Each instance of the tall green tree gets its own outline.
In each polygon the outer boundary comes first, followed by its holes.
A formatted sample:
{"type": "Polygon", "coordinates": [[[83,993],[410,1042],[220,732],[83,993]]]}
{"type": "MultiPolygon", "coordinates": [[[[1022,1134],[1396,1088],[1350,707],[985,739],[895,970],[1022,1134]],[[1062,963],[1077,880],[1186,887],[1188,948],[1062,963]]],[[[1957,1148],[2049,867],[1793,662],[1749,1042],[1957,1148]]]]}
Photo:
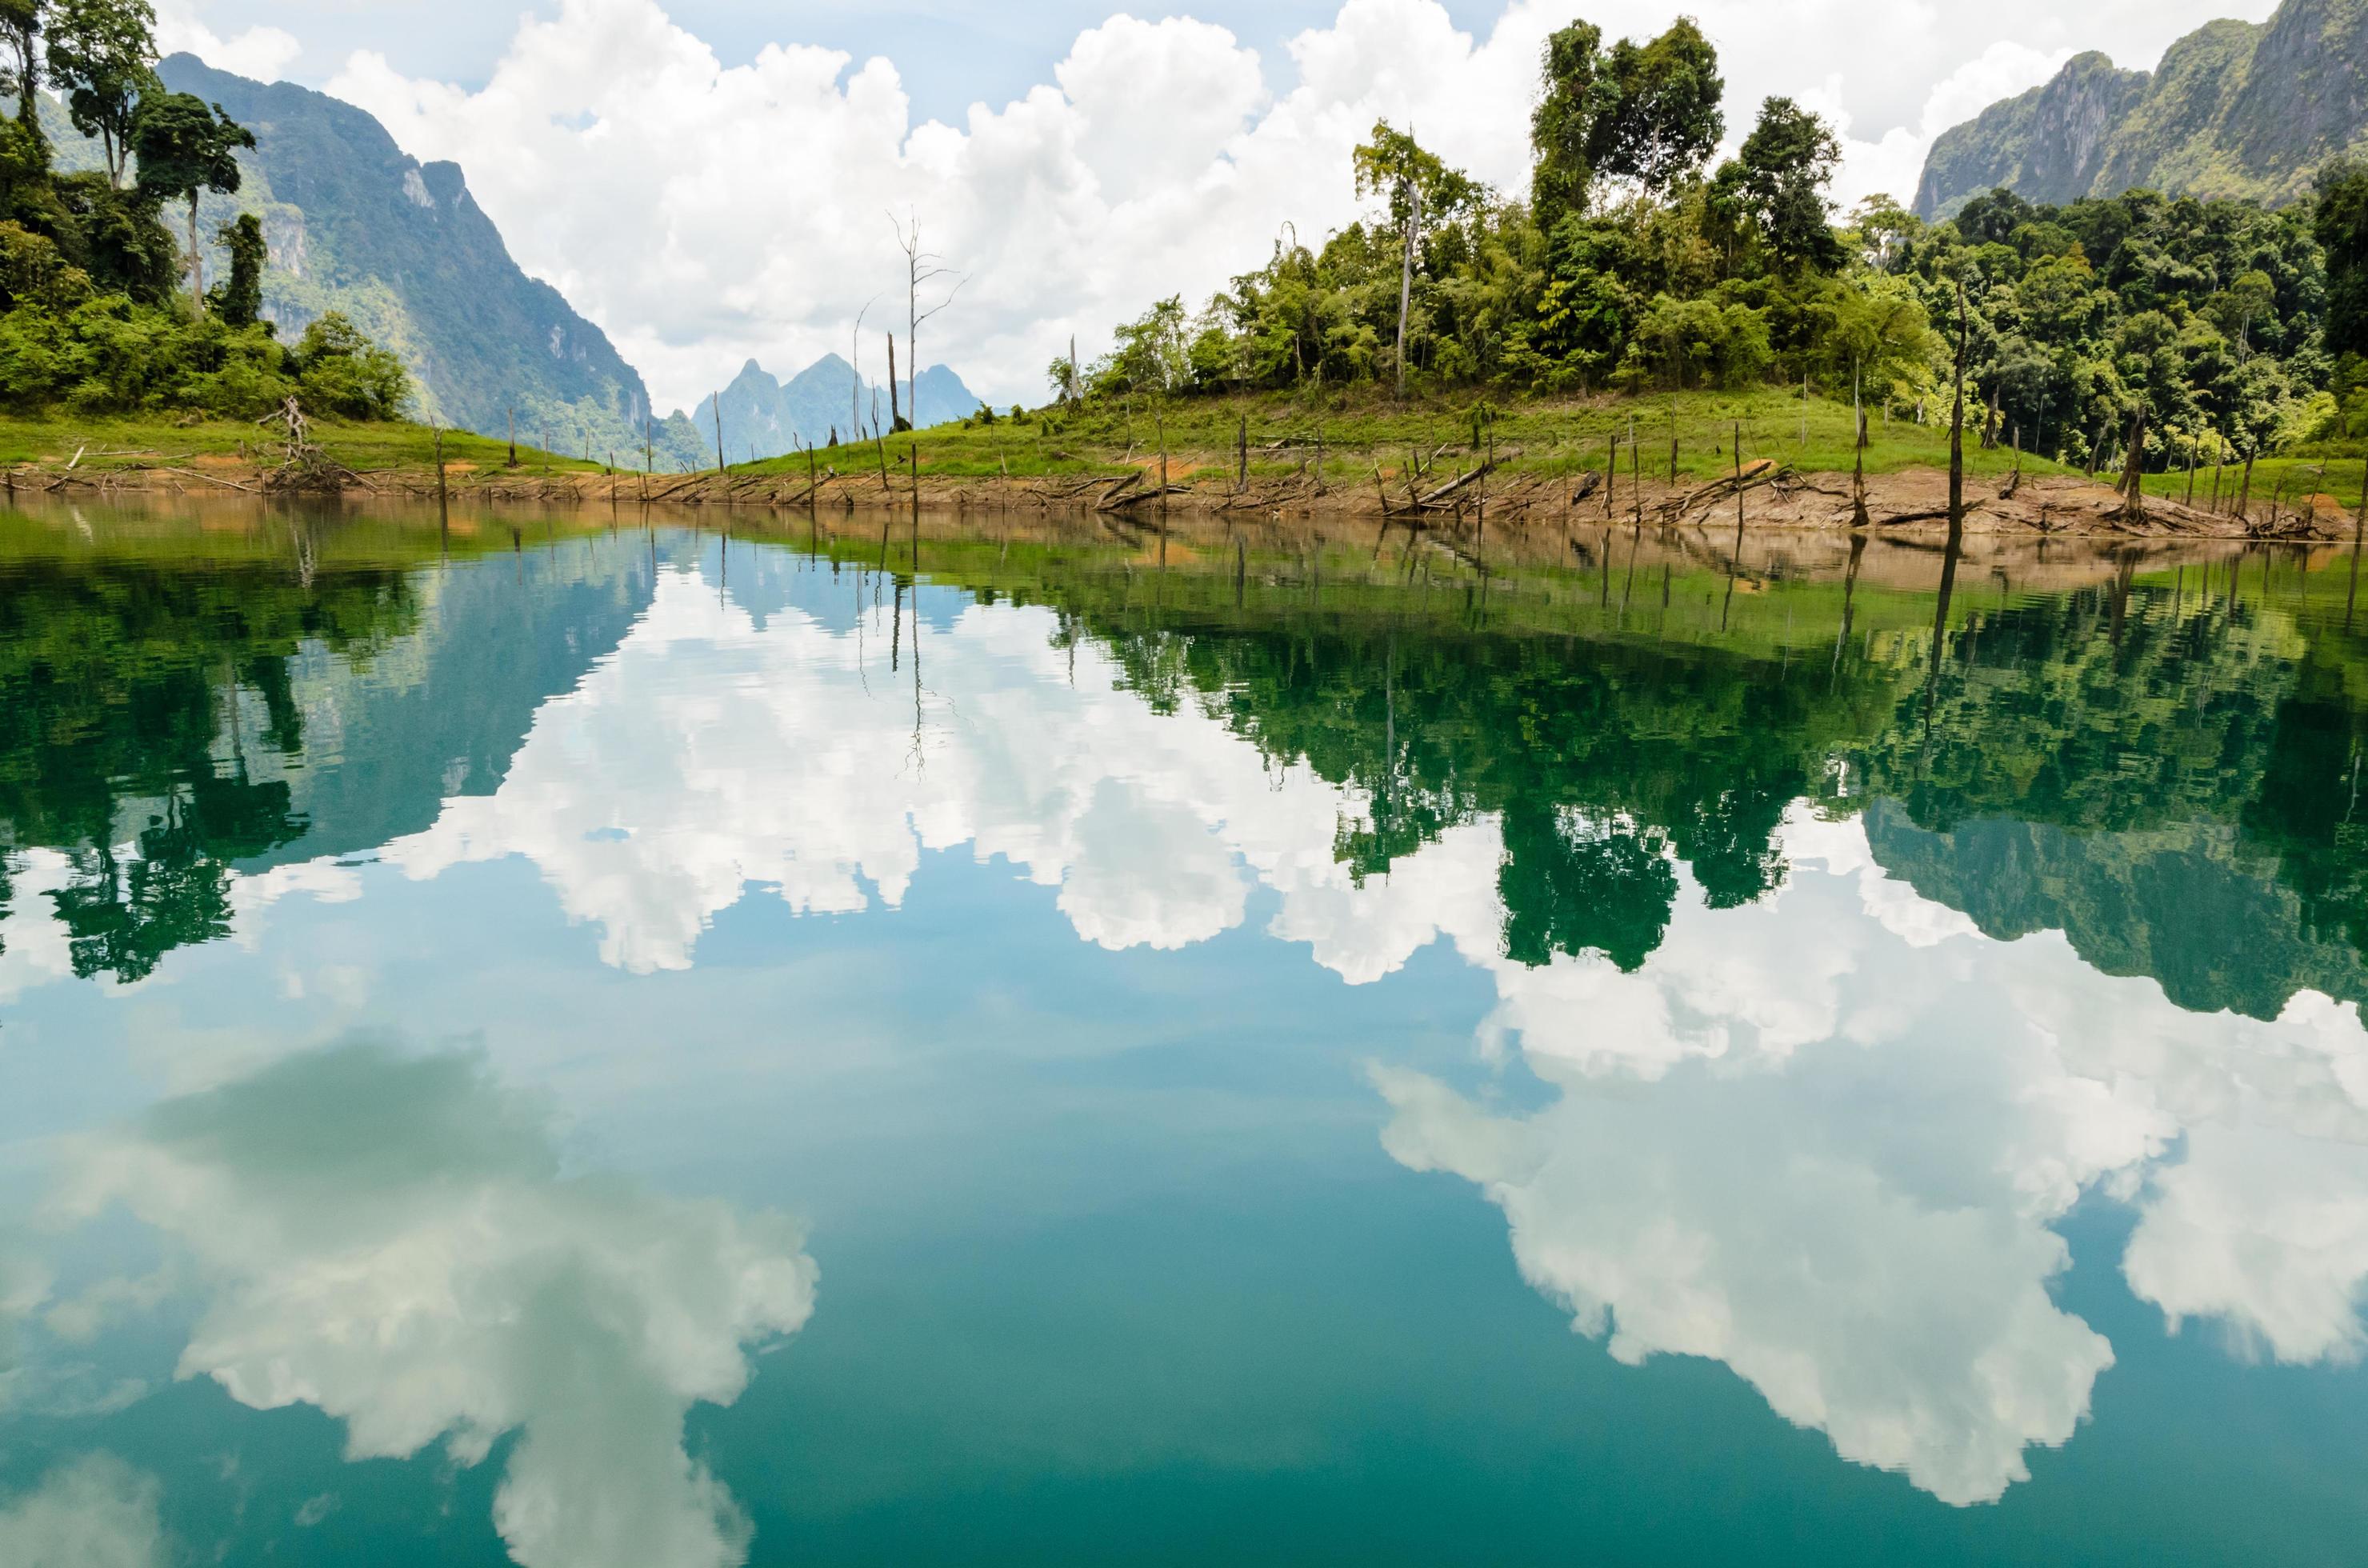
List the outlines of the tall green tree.
{"type": "Polygon", "coordinates": [[[1650,193],[1660,194],[1705,163],[1725,131],[1722,104],[1725,89],[1714,49],[1691,18],[1679,17],[1667,31],[1645,45],[1622,39],[1611,51],[1600,77],[1606,90],[1590,135],[1589,160],[1597,174],[1634,180],[1650,193]]]}
{"type": "Polygon", "coordinates": [[[17,122],[40,143],[45,143],[39,119],[40,36],[45,20],[43,0],[0,0],[0,42],[6,45],[14,60],[0,70],[0,90],[17,97],[17,122]]]}
{"type": "Polygon", "coordinates": [[[1531,181],[1532,204],[1539,228],[1550,232],[1565,213],[1584,210],[1591,181],[1594,127],[1603,98],[1601,32],[1593,25],[1579,20],[1551,33],[1542,51],[1542,94],[1531,116],[1531,144],[1535,158],[1531,181]]]}
{"type": "Polygon", "coordinates": [[[143,97],[132,122],[133,144],[142,186],[159,194],[187,200],[190,290],[194,308],[201,314],[205,309],[201,256],[198,245],[197,206],[201,191],[231,193],[240,189],[241,173],[235,153],[256,145],[253,133],[233,120],[221,108],[189,94],[165,93],[143,97]]]}
{"type": "Polygon", "coordinates": [[[110,182],[121,187],[131,150],[132,121],[142,98],[163,90],[155,76],[154,13],[149,0],[51,0],[47,59],[53,84],[64,91],[71,121],[81,134],[100,139],[110,182]]]}
{"type": "Polygon", "coordinates": [[[208,295],[213,312],[229,324],[237,328],[254,324],[260,316],[263,272],[267,257],[267,244],[259,219],[252,213],[243,213],[219,228],[217,236],[228,253],[230,264],[227,278],[208,295]]]}
{"type": "Polygon", "coordinates": [[[2368,163],[2340,158],[2328,165],[2319,175],[2314,233],[2326,256],[2328,303],[2326,343],[2330,353],[2368,354],[2368,163]]]}
{"type": "Polygon", "coordinates": [[[1730,216],[1746,223],[1780,270],[1837,270],[1847,259],[1829,224],[1830,210],[1825,191],[1840,159],[1839,142],[1823,119],[1787,97],[1770,97],[1764,101],[1755,128],[1734,158],[1723,165],[1713,181],[1713,199],[1730,216]]]}

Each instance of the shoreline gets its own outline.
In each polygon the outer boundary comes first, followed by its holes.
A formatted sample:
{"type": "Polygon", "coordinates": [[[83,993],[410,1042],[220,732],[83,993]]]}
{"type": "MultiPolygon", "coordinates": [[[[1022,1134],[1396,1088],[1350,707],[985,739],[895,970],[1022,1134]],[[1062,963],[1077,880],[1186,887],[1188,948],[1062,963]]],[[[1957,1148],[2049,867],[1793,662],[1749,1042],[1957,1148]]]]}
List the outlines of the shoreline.
{"type": "MultiPolygon", "coordinates": [[[[1855,527],[1850,473],[1798,471],[1763,462],[1745,471],[1740,483],[1727,478],[1695,483],[1621,478],[1606,493],[1598,472],[1508,475],[1498,486],[1478,472],[1424,494],[1401,481],[1397,494],[1378,472],[1370,485],[1323,484],[1304,475],[1236,482],[1203,470],[1161,489],[1153,464],[1128,464],[1117,474],[1030,478],[818,472],[814,478],[779,472],[658,475],[448,466],[439,491],[447,504],[714,506],[848,513],[918,506],[936,510],[1081,512],[1138,526],[1164,513],[1196,517],[1305,517],[1470,531],[1502,526],[1708,528],[1737,523],[1747,530],[1918,531],[1946,523],[1946,473],[1921,465],[1865,478],[1868,523],[1855,527]]],[[[2142,520],[2127,517],[2126,498],[2110,484],[2071,474],[1967,477],[1966,532],[2076,538],[2198,538],[2325,543],[2350,538],[2357,520],[2328,495],[2273,499],[2269,517],[2254,496],[2250,519],[2147,494],[2142,520]]],[[[436,470],[408,465],[283,483],[279,469],[219,460],[108,468],[21,463],[0,471],[0,494],[244,494],[265,499],[439,498],[436,470]]]]}

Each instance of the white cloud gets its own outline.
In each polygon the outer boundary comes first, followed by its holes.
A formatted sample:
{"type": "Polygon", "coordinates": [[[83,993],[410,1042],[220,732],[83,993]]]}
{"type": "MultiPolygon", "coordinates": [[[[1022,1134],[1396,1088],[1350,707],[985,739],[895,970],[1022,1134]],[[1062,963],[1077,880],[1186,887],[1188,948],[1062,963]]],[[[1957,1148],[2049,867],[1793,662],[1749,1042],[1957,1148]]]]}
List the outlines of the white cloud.
{"type": "MultiPolygon", "coordinates": [[[[1561,0],[1514,0],[1479,34],[1459,31],[1437,0],[1347,0],[1330,24],[1296,35],[1273,70],[1222,27],[1116,16],[1080,35],[1043,84],[1001,108],[973,103],[959,125],[916,119],[895,63],[784,40],[732,67],[652,0],[561,0],[554,14],[529,13],[479,89],[405,77],[381,52],[355,52],[326,85],[377,115],[414,155],[457,160],[525,267],[561,288],[649,377],[659,403],[689,405],[751,354],[784,373],[845,344],[856,311],[896,278],[889,211],[916,213],[930,244],[973,279],[921,347],[998,403],[1042,394],[1040,369],[1073,335],[1093,347],[1156,298],[1179,291],[1194,303],[1263,255],[1285,222],[1312,241],[1355,217],[1347,154],[1379,116],[1408,125],[1452,160],[1509,190],[1527,180],[1527,125],[1543,39],[1578,8],[1561,0]]],[[[1611,36],[1656,33],[1681,9],[1696,16],[1722,51],[1731,142],[1741,139],[1763,97],[1790,94],[1832,115],[1848,138],[1836,195],[1845,205],[1878,188],[1908,199],[1930,137],[1998,97],[2038,83],[2075,48],[2110,46],[2134,64],[2225,6],[2202,0],[2105,0],[2074,14],[2032,0],[1974,8],[1824,0],[1774,6],[1757,0],[1614,0],[1585,9],[1611,36]]],[[[898,38],[898,50],[930,48],[926,32],[898,38]]],[[[2265,15],[2271,0],[2239,0],[2238,11],[2265,15]]]]}
{"type": "Polygon", "coordinates": [[[0,905],[0,1003],[12,1002],[28,991],[73,975],[71,939],[65,926],[57,916],[52,895],[72,885],[74,866],[65,853],[37,847],[11,853],[10,902],[0,905]]]}
{"type": "Polygon", "coordinates": [[[1948,1503],[1986,1502],[2027,1474],[2025,1449],[2070,1438],[2112,1348],[2049,1293],[2068,1256],[2052,1227],[2090,1189],[2145,1201],[2124,1264],[2132,1288],[2171,1316],[2210,1317],[2286,1361],[2351,1360],[2368,1342],[2358,1311],[2368,1267],[2368,1037],[2354,1008],[2304,993],[2272,1023],[2182,1012],[2151,981],[2099,975],[2055,933],[2003,944],[1981,937],[1875,868],[1860,824],[1795,815],[1782,833],[1790,880],[1759,905],[1714,913],[1684,883],[1662,947],[1633,975],[1594,957],[1520,969],[1459,930],[1458,951],[1496,979],[1499,1040],[1560,1096],[1542,1111],[1509,1116],[1418,1074],[1376,1071],[1395,1113],[1383,1142],[1405,1165],[1471,1179],[1504,1211],[1522,1274],[1625,1361],[1672,1353],[1723,1360],[1790,1421],[1825,1432],[1843,1458],[1895,1471],[1948,1503]]]}
{"type": "Polygon", "coordinates": [[[2123,1270],[2134,1290],[2161,1306],[2175,1326],[2188,1317],[2218,1320],[2245,1346],[2285,1363],[2356,1363],[2368,1347],[2368,1329],[2360,1317],[2363,1284],[2368,1284],[2368,1147],[2217,1126],[2192,1134],[2183,1162],[2158,1174],[2125,1255],[2123,1270]]]}
{"type": "Polygon", "coordinates": [[[1413,1168],[1448,1170],[1479,1183],[1506,1213],[1523,1277],[1574,1312],[1576,1325],[1630,1364],[1664,1353],[1725,1361],[1789,1421],[1827,1432],[1844,1459],[1905,1471],[1916,1484],[1953,1505],[1989,1501],[2026,1475],[2024,1447],[2065,1442],[2088,1407],[2089,1384],[2113,1359],[2105,1339],[2050,1301],[2045,1283],[2069,1261],[2064,1244],[2034,1219],[1980,1206],[1930,1206],[1876,1163],[1804,1143],[1797,1121],[1769,1114],[1778,1096],[1694,1074],[1641,1097],[1570,1095],[1533,1119],[1493,1117],[1419,1074],[1385,1072],[1378,1080],[1396,1112],[1386,1139],[1392,1153],[1413,1168]]]}
{"type": "Polygon", "coordinates": [[[180,1375],[211,1377],[239,1402],[262,1409],[307,1403],[347,1423],[348,1458],[404,1457],[439,1440],[460,1464],[482,1463],[503,1433],[519,1431],[495,1500],[495,1525],[527,1568],[723,1568],[745,1561],[750,1530],[735,1502],[683,1448],[683,1420],[692,1402],[731,1403],[746,1384],[748,1341],[796,1331],[813,1312],[815,1272],[787,1220],[645,1192],[620,1180],[562,1175],[541,1106],[498,1085],[474,1056],[404,1057],[377,1046],[350,1045],[287,1059],[239,1082],[163,1104],[129,1133],[85,1145],[59,1209],[69,1219],[120,1203],[185,1256],[207,1302],[179,1361],[180,1375]]]}
{"type": "Polygon", "coordinates": [[[0,1500],[0,1561],[15,1568],[160,1568],[168,1559],[159,1517],[157,1483],[108,1454],[93,1453],[51,1470],[30,1492],[0,1500]]]}
{"type": "Polygon", "coordinates": [[[282,28],[268,25],[253,25],[227,37],[220,35],[199,19],[190,0],[162,0],[156,6],[156,41],[161,54],[188,51],[221,70],[268,82],[278,80],[302,52],[299,40],[282,28]]]}

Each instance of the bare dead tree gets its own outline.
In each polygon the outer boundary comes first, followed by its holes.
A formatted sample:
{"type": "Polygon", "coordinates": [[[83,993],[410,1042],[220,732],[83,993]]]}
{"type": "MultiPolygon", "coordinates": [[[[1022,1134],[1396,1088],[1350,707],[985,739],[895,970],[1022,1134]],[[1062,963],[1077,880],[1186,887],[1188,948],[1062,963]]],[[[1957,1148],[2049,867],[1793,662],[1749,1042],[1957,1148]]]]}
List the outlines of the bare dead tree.
{"type": "Polygon", "coordinates": [[[870,308],[878,302],[876,294],[859,312],[850,335],[850,428],[860,436],[862,423],[860,403],[860,342],[861,326],[870,308]]]}
{"type": "Polygon", "coordinates": [[[949,306],[968,279],[966,275],[958,275],[939,256],[921,250],[921,229],[909,209],[906,220],[900,223],[890,214],[899,244],[907,258],[908,312],[906,408],[915,426],[918,426],[917,379],[921,367],[917,345],[917,326],[949,306]],[[955,279],[942,298],[925,311],[918,303],[923,290],[950,276],[955,279]]]}

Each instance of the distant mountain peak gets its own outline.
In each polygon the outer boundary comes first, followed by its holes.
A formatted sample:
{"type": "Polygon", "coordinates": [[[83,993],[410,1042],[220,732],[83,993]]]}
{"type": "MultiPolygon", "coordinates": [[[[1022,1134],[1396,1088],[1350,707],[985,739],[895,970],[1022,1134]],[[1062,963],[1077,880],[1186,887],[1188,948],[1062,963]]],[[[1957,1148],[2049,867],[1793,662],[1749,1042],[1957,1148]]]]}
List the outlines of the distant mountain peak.
{"type": "MultiPolygon", "coordinates": [[[[860,379],[848,360],[833,352],[826,353],[793,375],[778,381],[752,357],[736,378],[717,394],[701,400],[689,418],[702,428],[712,427],[720,398],[726,449],[735,455],[751,452],[761,458],[826,443],[834,431],[845,439],[870,429],[874,417],[883,428],[889,421],[890,398],[886,383],[860,379]]],[[[917,377],[918,425],[926,426],[966,418],[981,404],[951,368],[939,363],[924,369],[917,377]]],[[[905,383],[899,377],[897,403],[901,408],[905,383]]]]}

